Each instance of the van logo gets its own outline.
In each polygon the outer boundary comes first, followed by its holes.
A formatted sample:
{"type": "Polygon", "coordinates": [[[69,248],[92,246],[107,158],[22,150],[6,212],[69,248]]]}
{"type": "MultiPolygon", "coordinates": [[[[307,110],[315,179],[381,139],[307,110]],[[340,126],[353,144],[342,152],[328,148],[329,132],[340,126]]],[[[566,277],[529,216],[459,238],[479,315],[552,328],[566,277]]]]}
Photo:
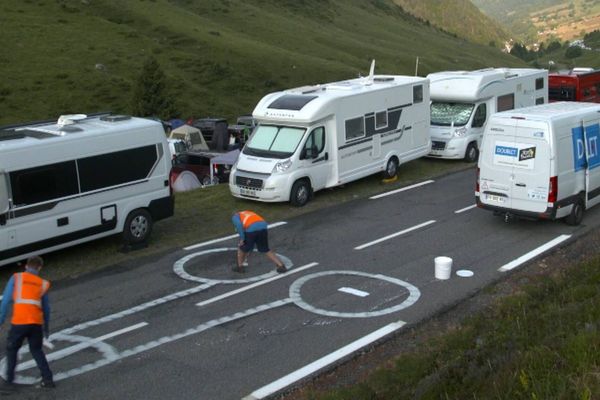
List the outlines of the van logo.
{"type": "Polygon", "coordinates": [[[495,153],[496,155],[500,155],[512,157],[517,157],[518,151],[518,149],[514,147],[510,147],[498,145],[496,145],[495,153]]]}
{"type": "Polygon", "coordinates": [[[526,148],[520,150],[519,153],[519,161],[522,161],[531,159],[535,158],[536,149],[535,145],[534,147],[526,148]]]}

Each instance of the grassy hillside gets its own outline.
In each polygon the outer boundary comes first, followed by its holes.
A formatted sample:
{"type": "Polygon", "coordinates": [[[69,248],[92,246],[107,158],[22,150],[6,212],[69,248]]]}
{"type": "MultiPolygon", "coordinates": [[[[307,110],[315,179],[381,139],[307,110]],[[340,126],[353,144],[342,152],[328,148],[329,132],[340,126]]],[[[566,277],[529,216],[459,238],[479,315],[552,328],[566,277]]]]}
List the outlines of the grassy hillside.
{"type": "Polygon", "coordinates": [[[288,87],[355,77],[360,73],[367,74],[371,58],[376,60],[378,73],[414,74],[415,58],[420,57],[420,75],[438,70],[523,65],[521,61],[488,46],[471,44],[424,25],[405,13],[390,0],[65,0],[3,0],[0,4],[0,41],[3,50],[0,56],[0,124],[51,118],[64,113],[104,111],[129,112],[132,86],[144,61],[152,54],[164,70],[182,116],[223,116],[229,118],[251,111],[258,100],[268,92],[288,87]]]}
{"type": "Polygon", "coordinates": [[[400,5],[403,9],[416,16],[429,22],[435,26],[440,27],[449,32],[473,42],[483,44],[494,43],[496,47],[499,47],[511,37],[501,26],[498,22],[482,13],[470,0],[457,0],[450,2],[442,2],[435,0],[394,0],[396,4],[400,5]]]}

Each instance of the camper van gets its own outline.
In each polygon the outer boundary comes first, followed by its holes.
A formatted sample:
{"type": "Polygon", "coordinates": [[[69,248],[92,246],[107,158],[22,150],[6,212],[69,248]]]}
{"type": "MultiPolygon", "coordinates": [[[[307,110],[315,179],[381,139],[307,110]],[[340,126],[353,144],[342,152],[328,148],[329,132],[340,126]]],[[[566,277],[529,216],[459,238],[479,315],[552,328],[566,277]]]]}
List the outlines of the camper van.
{"type": "Polygon", "coordinates": [[[295,206],[304,206],[315,191],[340,185],[379,172],[388,177],[396,176],[399,165],[427,154],[431,145],[428,132],[429,116],[429,84],[426,78],[384,75],[374,75],[372,64],[370,76],[362,78],[288,90],[267,95],[257,105],[252,114],[258,123],[231,171],[229,185],[232,196],[268,202],[290,201],[295,206]]]}
{"type": "Polygon", "coordinates": [[[429,157],[452,159],[463,159],[468,162],[477,161],[483,133],[488,119],[494,113],[548,102],[548,74],[546,70],[531,69],[489,68],[475,71],[448,71],[429,74],[431,99],[431,122],[430,131],[432,146],[429,157]]]}
{"type": "Polygon", "coordinates": [[[169,184],[169,174],[171,163],[167,141],[161,124],[151,120],[121,115],[104,115],[90,116],[78,114],[62,116],[56,121],[0,128],[0,266],[35,255],[48,252],[120,232],[128,244],[140,244],[148,239],[154,222],[173,215],[174,203],[169,184]]]}
{"type": "Polygon", "coordinates": [[[512,215],[540,219],[556,219],[565,218],[567,223],[577,225],[582,221],[584,210],[600,202],[600,150],[600,105],[592,103],[557,102],[548,104],[499,113],[492,116],[485,131],[478,166],[478,180],[475,194],[478,206],[504,216],[508,220],[512,215]]]}

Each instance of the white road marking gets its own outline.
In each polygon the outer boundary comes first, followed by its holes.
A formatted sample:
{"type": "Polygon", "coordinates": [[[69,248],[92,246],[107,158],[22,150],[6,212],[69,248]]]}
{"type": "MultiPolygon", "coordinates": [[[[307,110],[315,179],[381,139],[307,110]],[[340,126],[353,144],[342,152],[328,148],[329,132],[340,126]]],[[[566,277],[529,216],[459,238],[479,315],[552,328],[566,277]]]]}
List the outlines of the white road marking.
{"type": "Polygon", "coordinates": [[[382,242],[396,237],[410,232],[417,229],[427,226],[436,222],[436,220],[431,220],[404,230],[384,237],[368,243],[358,246],[353,249],[360,250],[382,242]]]}
{"type": "Polygon", "coordinates": [[[364,297],[369,296],[369,293],[364,291],[352,288],[346,287],[342,287],[338,289],[338,291],[354,295],[360,297],[364,297]]]}
{"type": "Polygon", "coordinates": [[[398,193],[415,188],[428,184],[432,183],[435,181],[433,180],[428,180],[423,182],[422,182],[405,187],[395,190],[370,197],[368,198],[373,200],[378,199],[384,197],[398,193]]]}
{"type": "Polygon", "coordinates": [[[265,398],[312,374],[372,343],[400,329],[406,323],[402,321],[398,321],[385,326],[335,351],[295,371],[253,392],[249,395],[241,400],[256,400],[265,398]]]}
{"type": "Polygon", "coordinates": [[[477,207],[477,205],[475,204],[472,205],[467,207],[454,211],[455,214],[459,214],[469,210],[477,207]]]}
{"type": "Polygon", "coordinates": [[[319,264],[314,262],[292,270],[291,270],[286,273],[282,274],[278,274],[272,277],[249,285],[223,294],[201,302],[197,303],[196,306],[204,306],[235,295],[249,290],[262,285],[285,277],[290,275],[313,267],[319,264]]]}
{"type": "MultiPolygon", "coordinates": [[[[224,241],[233,239],[240,236],[237,234],[233,234],[235,235],[231,235],[224,237],[196,244],[185,247],[183,249],[187,251],[195,249],[199,247],[207,246],[212,244],[219,243],[224,241]]],[[[268,229],[270,229],[287,224],[287,222],[283,221],[274,223],[268,225],[268,229]]]]}
{"type": "Polygon", "coordinates": [[[539,247],[531,251],[508,263],[498,269],[501,272],[509,271],[517,267],[551,248],[569,239],[572,235],[561,235],[539,247]]]}

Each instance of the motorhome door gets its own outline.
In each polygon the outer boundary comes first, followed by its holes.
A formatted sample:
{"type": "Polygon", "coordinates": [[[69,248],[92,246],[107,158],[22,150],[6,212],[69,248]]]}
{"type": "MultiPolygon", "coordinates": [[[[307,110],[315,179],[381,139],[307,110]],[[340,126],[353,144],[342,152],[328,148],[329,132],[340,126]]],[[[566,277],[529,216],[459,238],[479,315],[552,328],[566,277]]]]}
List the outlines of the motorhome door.
{"type": "Polygon", "coordinates": [[[329,152],[329,143],[327,142],[325,128],[321,126],[312,130],[307,137],[300,155],[301,168],[305,170],[311,181],[314,190],[316,191],[325,187],[330,175],[331,163],[329,152]]]}

